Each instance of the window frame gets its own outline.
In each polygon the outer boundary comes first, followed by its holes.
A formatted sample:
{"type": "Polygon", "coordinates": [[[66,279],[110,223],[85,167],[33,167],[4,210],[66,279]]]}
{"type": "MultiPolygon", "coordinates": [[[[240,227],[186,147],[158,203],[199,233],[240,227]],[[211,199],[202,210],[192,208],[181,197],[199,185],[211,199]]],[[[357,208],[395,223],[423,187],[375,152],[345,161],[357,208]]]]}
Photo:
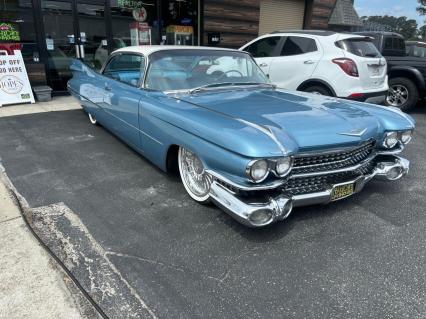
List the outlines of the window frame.
{"type": "Polygon", "coordinates": [[[286,35],[286,36],[282,38],[285,38],[278,53],[278,56],[283,58],[288,57],[297,56],[301,56],[305,54],[315,53],[316,52],[320,52],[320,47],[319,43],[315,37],[308,36],[304,35],[286,35]],[[290,37],[294,37],[308,39],[314,41],[316,48],[316,50],[302,53],[301,54],[285,55],[281,55],[282,51],[284,48],[285,44],[290,37]]]}
{"type": "MultiPolygon", "coordinates": [[[[145,78],[147,70],[148,62],[148,61],[147,57],[143,54],[139,52],[123,51],[124,52],[119,52],[113,53],[110,55],[105,63],[102,67],[100,71],[99,71],[101,75],[111,80],[118,81],[116,82],[122,83],[134,88],[138,88],[140,89],[144,88],[145,78]],[[144,71],[143,76],[140,77],[137,85],[133,85],[127,82],[124,82],[108,76],[104,74],[106,68],[110,63],[112,60],[118,56],[122,56],[123,55],[131,55],[138,56],[142,57],[144,65],[143,70],[144,71]]],[[[140,73],[142,70],[142,68],[140,68],[140,73]]]]}
{"type": "Polygon", "coordinates": [[[284,42],[287,37],[287,36],[278,35],[274,34],[270,34],[270,35],[259,38],[258,38],[252,42],[246,45],[243,50],[244,51],[251,55],[254,59],[261,58],[272,58],[280,56],[280,47],[281,49],[284,42]],[[270,56],[264,57],[258,57],[254,56],[251,52],[247,51],[247,48],[260,41],[264,40],[268,38],[273,38],[271,37],[276,37],[280,38],[277,43],[275,47],[272,51],[270,56]]]}

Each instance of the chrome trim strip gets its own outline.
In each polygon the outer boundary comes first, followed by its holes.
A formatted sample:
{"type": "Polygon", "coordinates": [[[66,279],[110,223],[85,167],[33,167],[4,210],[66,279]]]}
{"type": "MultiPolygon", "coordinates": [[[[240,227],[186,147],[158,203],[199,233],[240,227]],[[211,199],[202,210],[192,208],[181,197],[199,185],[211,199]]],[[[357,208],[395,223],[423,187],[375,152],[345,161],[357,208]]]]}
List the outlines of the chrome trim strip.
{"type": "Polygon", "coordinates": [[[328,149],[323,151],[318,151],[316,150],[298,153],[293,156],[297,159],[298,157],[313,156],[318,155],[318,156],[331,154],[344,152],[348,152],[356,150],[365,146],[366,146],[374,141],[373,139],[369,139],[369,140],[362,142],[355,146],[349,146],[336,148],[332,149],[328,149]]]}
{"type": "Polygon", "coordinates": [[[286,179],[283,179],[275,180],[266,184],[262,184],[244,185],[236,183],[232,181],[228,178],[222,175],[221,174],[211,170],[206,170],[207,173],[229,185],[238,189],[238,190],[245,191],[267,190],[274,189],[280,186],[285,183],[286,179]]]}
{"type": "Polygon", "coordinates": [[[92,102],[87,98],[78,93],[74,90],[73,90],[69,87],[68,86],[69,91],[71,91],[73,92],[80,97],[85,100],[96,105],[97,106],[103,111],[109,115],[115,118],[120,121],[129,126],[133,129],[138,131],[146,136],[155,142],[161,145],[163,145],[164,144],[160,141],[151,136],[147,133],[134,126],[118,117],[112,113],[108,111],[104,108],[92,102]]]}
{"type": "Polygon", "coordinates": [[[371,161],[376,157],[376,153],[368,157],[359,163],[355,165],[339,169],[325,171],[313,172],[297,174],[291,174],[290,179],[300,178],[307,177],[311,177],[325,175],[340,173],[345,172],[351,172],[356,170],[362,167],[367,164],[371,161]]]}

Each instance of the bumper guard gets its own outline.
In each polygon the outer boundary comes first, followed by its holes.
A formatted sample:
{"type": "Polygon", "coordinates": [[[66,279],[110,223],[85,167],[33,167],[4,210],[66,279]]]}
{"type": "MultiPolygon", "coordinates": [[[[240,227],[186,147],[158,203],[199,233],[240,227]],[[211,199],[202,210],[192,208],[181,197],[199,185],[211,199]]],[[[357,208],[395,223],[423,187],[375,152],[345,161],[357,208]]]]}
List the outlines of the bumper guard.
{"type": "MultiPolygon", "coordinates": [[[[281,194],[277,196],[268,198],[267,202],[251,200],[237,196],[235,193],[215,181],[211,183],[210,197],[216,204],[237,220],[245,225],[252,227],[261,227],[286,218],[290,215],[293,207],[296,207],[328,203],[332,201],[333,188],[340,184],[332,185],[327,191],[291,196],[286,195],[285,191],[281,194]]],[[[378,162],[373,170],[370,174],[360,176],[354,180],[349,180],[343,184],[354,183],[354,190],[351,195],[358,193],[364,188],[365,184],[375,177],[384,180],[397,180],[406,175],[409,170],[409,161],[399,156],[394,156],[384,161],[378,162]]]]}

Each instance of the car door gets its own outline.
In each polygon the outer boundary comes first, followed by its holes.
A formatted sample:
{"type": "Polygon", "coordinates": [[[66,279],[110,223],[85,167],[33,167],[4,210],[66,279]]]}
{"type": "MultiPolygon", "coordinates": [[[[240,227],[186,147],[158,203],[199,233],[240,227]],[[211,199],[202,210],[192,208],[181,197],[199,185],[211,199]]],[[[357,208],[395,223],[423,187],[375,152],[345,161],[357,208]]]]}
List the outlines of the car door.
{"type": "Polygon", "coordinates": [[[269,72],[271,63],[274,57],[279,54],[278,47],[282,40],[282,36],[268,36],[259,39],[241,48],[241,49],[252,54],[255,59],[257,63],[265,74],[269,76],[269,72]]]}
{"type": "Polygon", "coordinates": [[[310,78],[322,56],[322,51],[318,42],[315,38],[303,36],[287,36],[278,55],[272,59],[269,72],[270,80],[279,87],[296,90],[301,83],[310,78]]]}
{"type": "Polygon", "coordinates": [[[142,55],[135,53],[120,53],[115,55],[111,58],[103,71],[103,75],[105,76],[103,106],[105,110],[109,115],[112,123],[112,130],[127,142],[133,146],[140,149],[139,124],[139,102],[143,94],[140,88],[143,77],[145,64],[145,59],[142,55]]]}

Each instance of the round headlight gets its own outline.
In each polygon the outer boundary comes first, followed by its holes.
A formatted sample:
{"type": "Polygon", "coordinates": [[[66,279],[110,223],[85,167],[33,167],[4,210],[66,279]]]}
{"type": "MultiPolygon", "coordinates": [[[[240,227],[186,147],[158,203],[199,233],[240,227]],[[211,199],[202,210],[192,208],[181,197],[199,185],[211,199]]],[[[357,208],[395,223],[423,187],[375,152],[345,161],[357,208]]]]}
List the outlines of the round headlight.
{"type": "Polygon", "coordinates": [[[402,132],[401,136],[401,140],[403,144],[407,144],[411,141],[412,137],[412,131],[410,130],[408,131],[406,131],[402,132]]]}
{"type": "Polygon", "coordinates": [[[398,136],[397,132],[390,132],[386,133],[383,144],[386,148],[393,148],[398,142],[398,136]]]}
{"type": "Polygon", "coordinates": [[[276,162],[276,166],[275,170],[278,175],[281,176],[282,176],[289,172],[290,168],[291,170],[292,161],[291,157],[282,157],[284,158],[279,158],[276,162]]]}
{"type": "Polygon", "coordinates": [[[267,177],[269,170],[268,166],[268,162],[265,160],[258,160],[251,162],[248,167],[248,172],[247,172],[250,178],[255,182],[259,182],[263,180],[267,177]]]}

